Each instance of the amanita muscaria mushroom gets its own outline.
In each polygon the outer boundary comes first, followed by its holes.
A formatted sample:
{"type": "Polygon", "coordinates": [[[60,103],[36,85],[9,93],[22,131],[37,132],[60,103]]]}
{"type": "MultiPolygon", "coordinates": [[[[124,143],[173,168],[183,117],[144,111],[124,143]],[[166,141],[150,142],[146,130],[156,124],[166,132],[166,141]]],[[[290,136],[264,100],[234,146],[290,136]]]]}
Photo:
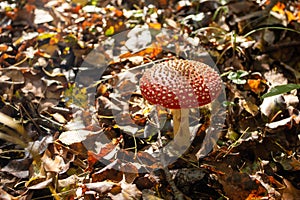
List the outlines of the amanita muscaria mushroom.
{"type": "Polygon", "coordinates": [[[189,123],[188,119],[189,113],[189,108],[196,108],[210,103],[217,98],[220,93],[222,86],[222,82],[218,73],[211,67],[201,62],[190,60],[180,60],[171,60],[160,63],[145,71],[145,72],[140,80],[140,89],[143,97],[151,103],[151,104],[160,105],[171,110],[173,115],[174,135],[178,133],[182,135],[181,138],[189,138],[185,136],[189,133],[189,123]]]}

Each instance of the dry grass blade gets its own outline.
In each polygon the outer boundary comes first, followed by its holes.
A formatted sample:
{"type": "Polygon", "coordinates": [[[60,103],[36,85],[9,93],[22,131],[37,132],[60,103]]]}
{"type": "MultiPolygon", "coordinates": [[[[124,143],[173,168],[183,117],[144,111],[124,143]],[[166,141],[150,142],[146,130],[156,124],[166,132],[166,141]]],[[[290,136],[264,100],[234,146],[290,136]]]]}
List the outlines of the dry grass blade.
{"type": "Polygon", "coordinates": [[[0,112],[0,123],[2,123],[2,124],[7,126],[17,131],[20,135],[25,136],[26,136],[26,132],[23,126],[18,123],[20,122],[18,122],[11,117],[5,114],[0,112]]]}
{"type": "Polygon", "coordinates": [[[28,137],[24,128],[18,121],[9,116],[5,114],[0,112],[0,123],[1,123],[5,126],[1,127],[0,134],[0,138],[7,141],[21,146],[22,147],[26,148],[27,146],[28,137]]]}
{"type": "Polygon", "coordinates": [[[26,143],[25,143],[20,139],[14,136],[12,136],[2,132],[0,132],[0,139],[2,139],[15,144],[19,145],[23,147],[26,147],[26,143]]]}

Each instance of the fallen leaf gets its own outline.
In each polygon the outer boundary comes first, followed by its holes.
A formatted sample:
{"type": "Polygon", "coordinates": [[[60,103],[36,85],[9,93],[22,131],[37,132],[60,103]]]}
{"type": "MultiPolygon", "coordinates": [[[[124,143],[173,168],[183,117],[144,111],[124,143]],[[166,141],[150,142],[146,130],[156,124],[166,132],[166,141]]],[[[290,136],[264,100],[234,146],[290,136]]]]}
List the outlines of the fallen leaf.
{"type": "Polygon", "coordinates": [[[51,178],[47,179],[45,178],[35,178],[37,179],[32,179],[25,184],[27,184],[27,188],[33,190],[37,190],[47,188],[53,181],[53,179],[51,178]]]}
{"type": "Polygon", "coordinates": [[[139,51],[135,53],[129,53],[131,52],[125,53],[119,56],[122,60],[122,58],[127,58],[135,56],[145,56],[151,58],[149,59],[154,59],[156,57],[162,52],[162,48],[160,44],[156,43],[152,43],[152,44],[144,49],[139,51]]]}
{"type": "Polygon", "coordinates": [[[120,168],[118,160],[115,160],[102,169],[97,172],[96,171],[93,175],[92,173],[92,181],[95,182],[100,182],[106,180],[112,181],[115,182],[120,182],[123,178],[123,172],[118,169],[120,168]]]}
{"type": "Polygon", "coordinates": [[[271,129],[275,129],[280,127],[284,127],[289,126],[287,125],[291,122],[292,118],[293,117],[290,117],[277,121],[265,124],[267,125],[265,126],[271,129]]]}
{"type": "Polygon", "coordinates": [[[286,179],[283,179],[284,183],[286,186],[286,187],[283,191],[282,196],[282,200],[296,200],[300,198],[300,190],[296,188],[295,187],[291,182],[286,179]]]}
{"type": "Polygon", "coordinates": [[[137,166],[136,168],[133,164],[129,163],[127,163],[123,165],[120,168],[120,170],[124,172],[125,178],[126,183],[133,183],[134,180],[139,176],[137,166]]]}
{"type": "Polygon", "coordinates": [[[283,85],[278,85],[271,88],[269,90],[266,94],[262,95],[261,98],[264,98],[273,96],[283,94],[291,91],[296,89],[300,89],[300,84],[287,84],[283,85]]]}
{"type": "Polygon", "coordinates": [[[149,23],[148,22],[149,28],[157,30],[161,30],[162,25],[159,23],[149,23]]]}
{"type": "Polygon", "coordinates": [[[67,121],[64,117],[64,116],[58,113],[54,113],[53,115],[52,113],[52,117],[57,121],[62,124],[68,123],[67,122],[67,121]]]}
{"type": "Polygon", "coordinates": [[[249,113],[253,116],[256,116],[257,115],[259,111],[259,107],[255,104],[250,101],[247,101],[243,99],[241,99],[240,102],[242,107],[249,113]]]}
{"type": "Polygon", "coordinates": [[[285,108],[286,107],[284,99],[282,95],[278,95],[274,96],[265,98],[264,99],[261,105],[259,106],[262,113],[262,114],[266,116],[270,119],[272,119],[276,113],[285,108]]]}
{"type": "Polygon", "coordinates": [[[256,92],[254,93],[259,94],[265,90],[265,87],[263,81],[260,79],[248,79],[247,82],[248,86],[250,87],[251,91],[256,92]]]}
{"type": "Polygon", "coordinates": [[[88,163],[90,168],[92,168],[94,164],[102,159],[105,159],[109,161],[114,158],[115,158],[115,155],[118,151],[118,146],[112,143],[107,143],[99,150],[101,151],[97,154],[91,151],[88,151],[88,163]]]}
{"type": "Polygon", "coordinates": [[[139,190],[137,188],[135,184],[129,184],[124,181],[122,181],[121,184],[121,192],[117,194],[109,194],[110,197],[114,200],[121,200],[136,199],[140,199],[142,192],[139,190]]]}
{"type": "Polygon", "coordinates": [[[82,142],[87,139],[87,137],[94,135],[97,135],[103,133],[103,131],[94,132],[85,130],[72,130],[68,131],[62,132],[58,139],[58,140],[64,144],[69,145],[76,143],[78,143],[82,142]]]}
{"type": "Polygon", "coordinates": [[[159,197],[154,194],[151,193],[154,193],[149,190],[145,190],[147,189],[143,190],[142,191],[142,199],[145,200],[163,200],[163,199],[159,197]]]}
{"type": "Polygon", "coordinates": [[[72,186],[76,186],[78,183],[83,181],[84,179],[84,177],[80,177],[76,175],[72,175],[68,177],[63,179],[59,179],[58,182],[58,186],[61,188],[66,188],[72,186]]]}
{"type": "Polygon", "coordinates": [[[87,183],[82,186],[86,188],[89,190],[95,191],[101,194],[105,194],[111,191],[113,187],[118,185],[119,184],[107,181],[104,181],[102,182],[87,183]]]}
{"type": "Polygon", "coordinates": [[[35,16],[34,20],[34,24],[40,24],[47,23],[53,21],[53,18],[47,10],[38,8],[34,11],[35,16]]]}
{"type": "Polygon", "coordinates": [[[138,187],[137,188],[142,191],[149,189],[150,189],[156,185],[157,183],[158,185],[158,181],[153,178],[151,180],[151,176],[145,176],[143,177],[137,177],[135,181],[134,180],[134,184],[138,187]]]}
{"type": "Polygon", "coordinates": [[[0,189],[0,199],[3,200],[9,200],[13,199],[13,196],[9,194],[4,190],[1,188],[0,189]]]}
{"type": "Polygon", "coordinates": [[[8,45],[4,44],[0,44],[0,52],[7,51],[9,47],[8,45]]]}
{"type": "Polygon", "coordinates": [[[15,85],[20,84],[24,84],[25,79],[23,74],[21,70],[19,69],[9,69],[11,70],[6,70],[1,72],[0,81],[0,83],[5,83],[10,85],[14,84],[15,85]]]}
{"type": "Polygon", "coordinates": [[[43,81],[42,77],[38,75],[35,75],[30,72],[24,74],[25,80],[25,86],[20,90],[26,94],[31,93],[35,96],[40,98],[44,98],[45,97],[44,94],[46,90],[46,86],[47,88],[45,81],[43,81]]]}
{"type": "Polygon", "coordinates": [[[6,172],[11,174],[19,178],[28,178],[29,174],[29,168],[31,164],[31,160],[27,158],[24,159],[15,160],[11,160],[6,166],[1,169],[2,172],[6,172]]]}
{"type": "Polygon", "coordinates": [[[43,169],[47,172],[62,173],[69,169],[69,162],[66,163],[63,158],[59,155],[55,155],[53,159],[53,155],[52,157],[51,152],[48,150],[46,150],[41,158],[42,164],[43,169]]]}

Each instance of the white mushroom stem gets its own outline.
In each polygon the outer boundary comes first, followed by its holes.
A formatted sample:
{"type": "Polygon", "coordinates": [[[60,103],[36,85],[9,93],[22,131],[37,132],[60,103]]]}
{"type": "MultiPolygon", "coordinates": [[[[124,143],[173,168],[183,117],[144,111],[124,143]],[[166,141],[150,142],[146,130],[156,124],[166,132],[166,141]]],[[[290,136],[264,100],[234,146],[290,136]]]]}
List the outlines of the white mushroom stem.
{"type": "Polygon", "coordinates": [[[179,146],[185,149],[189,146],[190,139],[189,122],[189,109],[171,109],[171,112],[173,116],[173,129],[174,137],[176,141],[175,142],[179,144],[179,146]],[[177,138],[176,136],[177,134],[177,138]]]}

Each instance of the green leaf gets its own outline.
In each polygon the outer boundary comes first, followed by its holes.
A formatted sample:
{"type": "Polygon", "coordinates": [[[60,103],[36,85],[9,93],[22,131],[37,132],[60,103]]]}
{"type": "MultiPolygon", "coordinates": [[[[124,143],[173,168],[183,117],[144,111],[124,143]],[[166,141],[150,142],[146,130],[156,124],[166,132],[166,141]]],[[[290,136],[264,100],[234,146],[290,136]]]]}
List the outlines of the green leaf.
{"type": "Polygon", "coordinates": [[[110,26],[105,32],[105,36],[110,36],[114,34],[114,30],[115,31],[113,26],[110,26]]]}
{"type": "Polygon", "coordinates": [[[246,71],[242,70],[238,70],[236,73],[238,78],[240,78],[248,75],[249,73],[246,71]]]}
{"type": "Polygon", "coordinates": [[[97,5],[99,0],[91,0],[91,5],[96,6],[97,5]]]}
{"type": "Polygon", "coordinates": [[[233,83],[238,84],[245,84],[246,82],[246,80],[244,79],[241,78],[245,76],[247,76],[249,73],[247,71],[241,70],[236,71],[238,72],[232,72],[234,71],[229,72],[227,76],[228,79],[233,81],[233,83]]]}
{"type": "Polygon", "coordinates": [[[226,101],[222,102],[222,104],[224,107],[233,106],[235,105],[235,103],[231,101],[226,101]]]}
{"type": "Polygon", "coordinates": [[[82,108],[86,108],[85,109],[89,106],[88,105],[87,88],[83,87],[84,88],[80,88],[75,84],[69,84],[69,88],[64,91],[64,100],[66,101],[66,105],[69,106],[72,104],[73,104],[82,108]]]}
{"type": "Polygon", "coordinates": [[[43,40],[51,38],[57,35],[56,33],[51,32],[48,32],[40,34],[37,38],[39,40],[43,40]]]}
{"type": "Polygon", "coordinates": [[[244,79],[232,79],[232,82],[236,84],[245,84],[246,82],[246,80],[244,79]]]}
{"type": "Polygon", "coordinates": [[[300,89],[300,84],[288,84],[284,85],[280,85],[276,86],[273,88],[271,88],[269,92],[261,96],[262,99],[264,99],[264,98],[273,96],[286,93],[291,91],[295,89],[300,89]]]}

